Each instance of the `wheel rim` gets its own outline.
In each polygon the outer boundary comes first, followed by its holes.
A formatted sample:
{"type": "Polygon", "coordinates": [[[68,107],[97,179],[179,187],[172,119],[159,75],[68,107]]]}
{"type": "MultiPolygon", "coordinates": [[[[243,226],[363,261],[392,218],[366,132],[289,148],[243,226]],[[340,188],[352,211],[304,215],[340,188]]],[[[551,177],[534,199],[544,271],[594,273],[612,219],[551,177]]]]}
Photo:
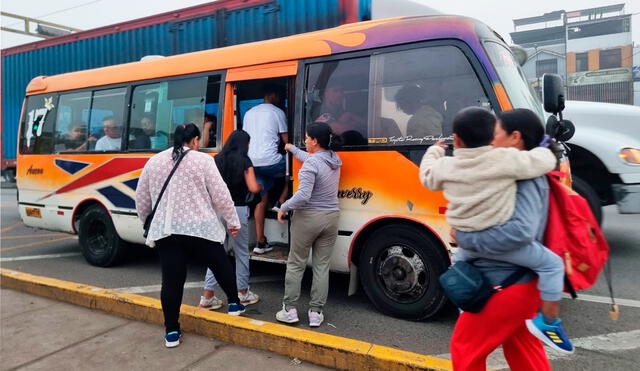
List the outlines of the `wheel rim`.
{"type": "Polygon", "coordinates": [[[89,252],[93,255],[101,255],[106,253],[109,249],[110,243],[107,234],[107,226],[103,221],[99,220],[93,220],[89,225],[87,233],[87,245],[89,252]]]}
{"type": "Polygon", "coordinates": [[[376,276],[386,296],[399,303],[410,303],[418,301],[426,292],[428,285],[428,271],[424,262],[414,247],[403,245],[393,245],[381,251],[376,260],[376,276]]]}

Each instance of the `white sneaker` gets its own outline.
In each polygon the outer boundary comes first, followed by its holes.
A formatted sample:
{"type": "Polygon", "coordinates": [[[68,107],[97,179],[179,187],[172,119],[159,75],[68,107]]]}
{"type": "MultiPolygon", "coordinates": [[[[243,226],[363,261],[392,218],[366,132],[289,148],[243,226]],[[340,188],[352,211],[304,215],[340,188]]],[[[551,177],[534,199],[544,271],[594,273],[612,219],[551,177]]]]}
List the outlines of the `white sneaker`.
{"type": "Polygon", "coordinates": [[[245,293],[238,292],[238,296],[240,300],[240,303],[246,306],[247,305],[253,304],[257,303],[260,299],[258,295],[254,293],[249,290],[245,293]]]}
{"type": "Polygon", "coordinates": [[[312,327],[319,327],[323,321],[324,319],[323,313],[310,310],[308,312],[309,322],[309,326],[312,327]]]}
{"type": "Polygon", "coordinates": [[[212,310],[216,310],[222,307],[224,303],[220,299],[215,296],[214,296],[210,298],[206,298],[202,295],[198,307],[205,309],[212,310]]]}
{"type": "Polygon", "coordinates": [[[276,319],[281,322],[288,323],[296,323],[299,321],[296,308],[289,309],[288,312],[285,308],[284,303],[283,305],[283,309],[276,313],[276,319]]]}
{"type": "Polygon", "coordinates": [[[253,250],[254,253],[257,254],[263,254],[267,252],[269,252],[273,250],[273,247],[266,241],[263,243],[257,242],[253,250]]]}

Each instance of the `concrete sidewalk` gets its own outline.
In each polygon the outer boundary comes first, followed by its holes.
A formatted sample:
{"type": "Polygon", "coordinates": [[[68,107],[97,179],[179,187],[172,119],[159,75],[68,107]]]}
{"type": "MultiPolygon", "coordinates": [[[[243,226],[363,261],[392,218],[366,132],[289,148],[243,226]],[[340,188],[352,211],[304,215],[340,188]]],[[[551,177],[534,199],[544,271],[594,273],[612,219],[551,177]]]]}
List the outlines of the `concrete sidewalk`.
{"type": "MultiPolygon", "coordinates": [[[[452,370],[451,362],[445,359],[414,353],[366,342],[255,319],[244,316],[232,316],[183,304],[180,313],[181,328],[185,334],[197,334],[242,346],[263,350],[333,368],[351,370],[452,370]]],[[[46,277],[0,268],[0,287],[78,305],[90,309],[89,313],[97,313],[90,310],[99,310],[126,318],[159,325],[164,321],[160,301],[153,298],[46,277]]],[[[136,337],[142,332],[136,328],[130,332],[118,333],[127,329],[126,319],[109,327],[99,327],[94,334],[114,355],[102,355],[89,351],[81,358],[77,367],[84,370],[83,363],[99,359],[113,360],[119,352],[129,352],[118,363],[137,353],[132,347],[143,345],[149,347],[152,359],[156,353],[170,359],[160,357],[159,366],[170,364],[174,358],[170,351],[159,352],[156,347],[162,348],[162,332],[144,335],[143,339],[136,337]],[[110,333],[110,329],[117,330],[117,336],[106,340],[100,336],[110,333]],[[134,338],[129,344],[122,339],[134,338]]],[[[101,323],[100,319],[79,321],[73,316],[64,317],[60,320],[54,319],[40,323],[36,322],[34,330],[25,340],[29,350],[43,346],[57,343],[58,339],[83,330],[97,321],[101,323]],[[47,327],[52,323],[58,327],[47,327]]],[[[199,355],[184,361],[185,370],[202,365],[203,359],[213,354],[210,345],[199,355]]],[[[243,369],[264,369],[271,366],[264,363],[264,358],[251,360],[243,369]]],[[[75,348],[75,342],[70,342],[53,350],[75,348]]],[[[29,314],[28,308],[11,312],[16,315],[29,314]]],[[[26,325],[30,318],[26,317],[21,319],[20,325],[26,325]]],[[[12,355],[7,349],[14,349],[3,345],[2,352],[12,355]]],[[[143,357],[139,364],[144,365],[151,360],[143,357]]],[[[48,354],[46,349],[37,356],[42,357],[48,354]]],[[[41,314],[45,319],[48,315],[48,309],[41,314]]],[[[23,331],[16,330],[13,338],[23,331]]],[[[189,349],[181,351],[189,353],[189,349]]]]}
{"type": "Polygon", "coordinates": [[[183,334],[183,344],[176,348],[168,349],[164,347],[164,330],[161,326],[115,316],[104,312],[8,289],[0,289],[0,370],[157,370],[326,370],[326,368],[266,351],[253,349],[190,333],[183,334]]]}

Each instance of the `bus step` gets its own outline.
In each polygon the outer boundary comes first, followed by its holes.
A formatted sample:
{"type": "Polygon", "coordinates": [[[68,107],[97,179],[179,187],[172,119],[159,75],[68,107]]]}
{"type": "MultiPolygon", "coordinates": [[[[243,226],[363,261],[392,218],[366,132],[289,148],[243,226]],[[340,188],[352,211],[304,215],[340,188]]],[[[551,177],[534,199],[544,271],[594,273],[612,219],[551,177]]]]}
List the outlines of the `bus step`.
{"type": "Polygon", "coordinates": [[[262,254],[256,254],[252,251],[250,251],[250,259],[258,261],[263,261],[284,264],[286,264],[287,259],[289,252],[289,248],[288,244],[276,242],[271,243],[273,250],[269,252],[262,254]]]}

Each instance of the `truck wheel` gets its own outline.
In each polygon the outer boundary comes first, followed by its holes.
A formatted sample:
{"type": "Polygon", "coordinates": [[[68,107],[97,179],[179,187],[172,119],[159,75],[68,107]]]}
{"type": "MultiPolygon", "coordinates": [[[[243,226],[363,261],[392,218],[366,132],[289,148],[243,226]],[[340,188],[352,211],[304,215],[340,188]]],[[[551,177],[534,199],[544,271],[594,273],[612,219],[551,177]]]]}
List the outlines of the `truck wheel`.
{"type": "Polygon", "coordinates": [[[118,236],[110,216],[102,206],[98,205],[93,205],[86,209],[80,218],[79,229],[79,241],[83,255],[87,262],[93,265],[103,267],[109,267],[118,263],[124,258],[127,248],[127,243],[118,236]]]}
{"type": "Polygon", "coordinates": [[[447,300],[438,282],[438,278],[447,268],[449,264],[449,258],[444,249],[435,242],[432,236],[417,228],[405,225],[389,225],[379,229],[370,236],[366,242],[360,259],[359,274],[365,292],[370,300],[381,312],[396,317],[412,320],[423,320],[435,315],[445,304],[447,300]]]}
{"type": "Polygon", "coordinates": [[[603,224],[602,223],[602,203],[598,195],[594,189],[586,182],[580,178],[572,175],[572,188],[579,194],[586,199],[599,225],[603,224]]]}

